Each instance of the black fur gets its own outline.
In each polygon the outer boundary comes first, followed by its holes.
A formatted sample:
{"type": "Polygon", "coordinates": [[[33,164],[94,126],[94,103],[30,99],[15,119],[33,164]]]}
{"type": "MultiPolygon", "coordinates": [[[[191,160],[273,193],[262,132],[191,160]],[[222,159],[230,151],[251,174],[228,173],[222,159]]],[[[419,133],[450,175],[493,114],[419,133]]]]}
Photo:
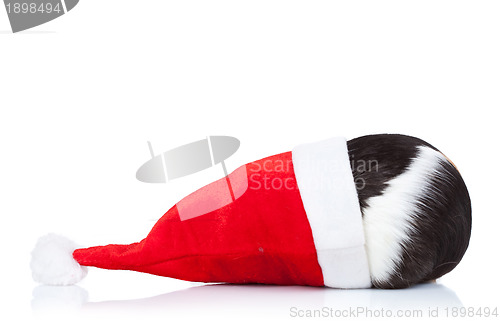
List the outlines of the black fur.
{"type": "MultiPolygon", "coordinates": [[[[428,193],[420,199],[420,209],[422,214],[418,222],[415,222],[415,232],[409,237],[412,241],[406,244],[402,244],[404,248],[402,262],[395,272],[386,280],[373,282],[373,286],[379,288],[405,288],[414,284],[438,278],[452,270],[462,258],[468,246],[471,232],[471,205],[469,195],[464,182],[456,168],[448,162],[441,162],[438,174],[433,176],[428,193]]],[[[371,197],[383,194],[387,182],[404,172],[417,155],[418,146],[426,146],[436,150],[433,146],[417,138],[401,135],[381,134],[360,137],[347,142],[353,176],[357,185],[358,197],[362,212],[367,206],[367,200],[371,197]],[[369,162],[375,162],[378,167],[366,166],[369,162]]]]}

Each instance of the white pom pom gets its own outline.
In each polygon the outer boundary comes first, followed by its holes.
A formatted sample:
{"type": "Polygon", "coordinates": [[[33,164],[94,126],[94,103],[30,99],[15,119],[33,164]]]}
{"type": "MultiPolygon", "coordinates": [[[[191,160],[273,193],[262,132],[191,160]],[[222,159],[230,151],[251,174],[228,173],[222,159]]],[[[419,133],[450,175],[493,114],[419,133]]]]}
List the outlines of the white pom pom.
{"type": "Polygon", "coordinates": [[[69,285],[77,283],[85,277],[87,273],[87,268],[80,265],[73,257],[73,251],[78,247],[74,242],[62,236],[54,234],[49,234],[39,239],[32,252],[31,267],[33,279],[38,282],[49,285],[69,285]]]}

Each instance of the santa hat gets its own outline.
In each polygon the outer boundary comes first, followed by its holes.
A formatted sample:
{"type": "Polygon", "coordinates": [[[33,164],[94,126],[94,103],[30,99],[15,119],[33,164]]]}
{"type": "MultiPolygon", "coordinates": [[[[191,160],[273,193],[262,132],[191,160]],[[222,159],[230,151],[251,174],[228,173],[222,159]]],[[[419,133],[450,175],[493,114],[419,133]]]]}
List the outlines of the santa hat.
{"type": "Polygon", "coordinates": [[[204,187],[184,198],[160,218],[146,238],[137,243],[79,248],[67,239],[51,234],[40,239],[33,252],[31,264],[34,279],[42,283],[63,285],[76,283],[86,275],[86,266],[131,270],[186,280],[204,282],[252,283],[324,286],[339,288],[366,288],[371,287],[398,288],[437,278],[453,269],[462,258],[469,243],[471,224],[471,211],[468,193],[460,174],[448,159],[434,147],[417,138],[400,135],[371,135],[348,141],[340,137],[298,146],[291,151],[269,157],[244,165],[227,176],[204,187]],[[377,161],[376,170],[360,168],[356,162],[366,163],[377,161]]]}
{"type": "Polygon", "coordinates": [[[360,208],[344,138],[334,138],[319,142],[297,146],[292,151],[265,158],[242,166],[228,176],[204,187],[183,199],[160,218],[146,238],[137,243],[125,245],[110,245],[76,249],[72,242],[52,234],[40,239],[33,253],[32,266],[34,280],[48,284],[74,284],[86,275],[86,266],[108,269],[131,270],[192,281],[215,282],[326,286],[340,288],[366,288],[371,286],[360,208]],[[228,202],[230,196],[234,201],[228,202]]]}

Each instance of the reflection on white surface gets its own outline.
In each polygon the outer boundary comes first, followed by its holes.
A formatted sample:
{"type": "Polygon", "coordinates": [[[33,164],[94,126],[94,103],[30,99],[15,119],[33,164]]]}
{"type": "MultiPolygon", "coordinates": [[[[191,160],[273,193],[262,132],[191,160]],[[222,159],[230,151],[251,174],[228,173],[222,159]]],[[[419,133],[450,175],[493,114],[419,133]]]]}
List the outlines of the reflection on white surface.
{"type": "Polygon", "coordinates": [[[319,310],[325,313],[338,313],[351,310],[366,311],[361,316],[371,316],[366,314],[369,309],[374,313],[380,313],[381,309],[395,313],[399,310],[421,310],[424,317],[428,314],[429,309],[449,307],[461,307],[462,303],[452,290],[442,285],[435,284],[424,284],[401,290],[382,290],[374,289],[352,290],[294,286],[238,285],[206,285],[141,299],[95,302],[89,302],[86,290],[78,286],[62,287],[40,286],[33,291],[32,309],[36,312],[50,312],[54,314],[77,310],[77,314],[82,317],[92,317],[107,315],[127,317],[152,316],[164,317],[174,315],[181,316],[219,316],[224,315],[250,317],[263,316],[277,318],[291,318],[292,314],[303,313],[319,310]]]}
{"type": "Polygon", "coordinates": [[[31,302],[32,309],[39,312],[48,311],[75,311],[80,309],[83,305],[88,303],[88,294],[86,290],[78,286],[51,286],[44,285],[38,286],[33,290],[33,298],[31,302]]]}

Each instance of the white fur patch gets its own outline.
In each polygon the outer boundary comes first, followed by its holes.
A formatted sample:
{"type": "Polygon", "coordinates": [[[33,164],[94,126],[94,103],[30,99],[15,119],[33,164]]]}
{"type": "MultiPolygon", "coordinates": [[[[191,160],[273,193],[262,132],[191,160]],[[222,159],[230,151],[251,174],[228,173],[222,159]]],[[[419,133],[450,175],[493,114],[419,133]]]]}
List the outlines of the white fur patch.
{"type": "Polygon", "coordinates": [[[54,234],[49,234],[39,239],[32,252],[31,267],[33,279],[37,282],[49,285],[69,285],[77,283],[87,275],[87,268],[81,266],[73,257],[73,251],[78,247],[74,242],[62,236],[54,234]]]}
{"type": "Polygon", "coordinates": [[[439,152],[424,146],[419,146],[417,155],[403,173],[389,181],[382,195],[367,199],[367,206],[363,211],[363,221],[367,253],[372,281],[387,281],[396,270],[402,258],[403,248],[402,243],[408,241],[413,228],[412,222],[419,216],[419,210],[417,206],[420,197],[424,197],[430,186],[430,178],[436,174],[436,170],[440,167],[440,160],[446,162],[445,157],[439,152]]]}

